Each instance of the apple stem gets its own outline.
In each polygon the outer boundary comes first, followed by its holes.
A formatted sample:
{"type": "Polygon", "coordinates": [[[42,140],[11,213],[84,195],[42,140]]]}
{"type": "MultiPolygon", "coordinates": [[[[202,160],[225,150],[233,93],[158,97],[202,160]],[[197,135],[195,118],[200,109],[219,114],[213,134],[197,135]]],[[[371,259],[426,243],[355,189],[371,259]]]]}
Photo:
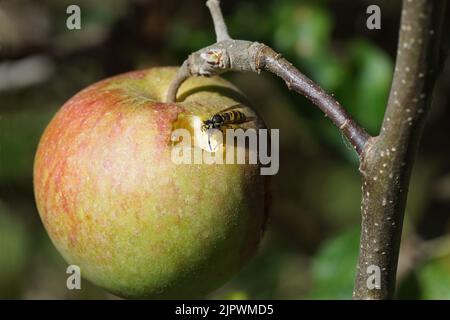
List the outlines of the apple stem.
{"type": "Polygon", "coordinates": [[[178,90],[181,86],[183,82],[189,78],[191,74],[190,73],[188,66],[188,60],[185,60],[181,66],[178,70],[175,76],[170,85],[166,95],[166,102],[172,103],[176,101],[176,98],[178,90]]]}

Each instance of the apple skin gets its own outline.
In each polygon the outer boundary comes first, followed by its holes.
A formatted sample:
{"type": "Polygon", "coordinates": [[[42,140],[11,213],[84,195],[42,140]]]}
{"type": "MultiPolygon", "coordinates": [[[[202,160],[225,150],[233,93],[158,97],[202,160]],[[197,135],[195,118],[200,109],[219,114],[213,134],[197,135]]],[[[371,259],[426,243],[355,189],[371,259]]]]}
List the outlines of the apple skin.
{"type": "MultiPolygon", "coordinates": [[[[267,178],[260,175],[258,165],[205,164],[201,165],[177,165],[171,161],[171,148],[170,137],[174,123],[181,114],[213,114],[241,101],[242,94],[228,82],[218,77],[208,78],[199,77],[188,79],[179,90],[178,103],[163,103],[166,91],[176,72],[176,68],[166,67],[131,72],[101,81],[86,88],[66,102],[48,125],[41,138],[34,162],[34,189],[38,211],[51,240],[68,263],[80,266],[82,276],[97,285],[119,296],[127,298],[199,298],[222,285],[238,271],[254,252],[261,238],[267,216],[267,178]]],[[[264,126],[259,119],[246,125],[258,129],[264,126]]],[[[254,112],[246,106],[247,112],[254,112]]]]}

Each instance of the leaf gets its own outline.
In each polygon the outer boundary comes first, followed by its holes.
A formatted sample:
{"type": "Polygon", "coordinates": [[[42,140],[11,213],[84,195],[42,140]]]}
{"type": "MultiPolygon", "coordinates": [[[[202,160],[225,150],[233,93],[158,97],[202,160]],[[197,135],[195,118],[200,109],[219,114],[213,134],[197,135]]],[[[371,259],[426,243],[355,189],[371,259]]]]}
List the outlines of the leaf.
{"type": "Polygon", "coordinates": [[[442,237],[429,240],[426,250],[425,258],[429,256],[428,260],[423,261],[410,272],[401,282],[397,291],[397,295],[399,299],[430,299],[435,300],[437,299],[446,300],[450,299],[450,237],[444,235],[442,237]]]}
{"type": "Polygon", "coordinates": [[[443,299],[447,300],[450,299],[450,255],[443,258],[433,260],[428,262],[420,268],[417,272],[417,277],[421,290],[421,299],[443,299]]]}
{"type": "Polygon", "coordinates": [[[351,299],[356,270],[358,253],[359,235],[359,228],[353,228],[327,241],[319,251],[314,259],[312,267],[313,281],[314,286],[311,294],[311,298],[316,299],[351,299]]]}
{"type": "Polygon", "coordinates": [[[274,9],[277,21],[273,42],[276,48],[284,53],[294,53],[298,56],[305,58],[309,58],[313,59],[324,52],[329,42],[332,26],[331,18],[328,12],[320,6],[313,4],[294,4],[284,1],[280,6],[278,2],[274,9]]]}
{"type": "Polygon", "coordinates": [[[350,53],[349,60],[352,61],[353,77],[350,83],[345,87],[342,102],[355,117],[370,133],[374,134],[378,133],[384,114],[392,78],[393,68],[393,63],[387,55],[369,42],[364,40],[355,40],[350,45],[350,53]]]}

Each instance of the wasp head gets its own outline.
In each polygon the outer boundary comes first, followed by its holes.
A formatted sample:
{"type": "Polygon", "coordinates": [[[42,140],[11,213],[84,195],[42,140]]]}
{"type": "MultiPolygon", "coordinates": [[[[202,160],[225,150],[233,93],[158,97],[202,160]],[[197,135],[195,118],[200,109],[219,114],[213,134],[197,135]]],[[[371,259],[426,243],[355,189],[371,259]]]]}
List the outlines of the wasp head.
{"type": "Polygon", "coordinates": [[[202,130],[202,131],[206,131],[214,128],[214,122],[211,120],[210,119],[203,121],[202,130]]]}

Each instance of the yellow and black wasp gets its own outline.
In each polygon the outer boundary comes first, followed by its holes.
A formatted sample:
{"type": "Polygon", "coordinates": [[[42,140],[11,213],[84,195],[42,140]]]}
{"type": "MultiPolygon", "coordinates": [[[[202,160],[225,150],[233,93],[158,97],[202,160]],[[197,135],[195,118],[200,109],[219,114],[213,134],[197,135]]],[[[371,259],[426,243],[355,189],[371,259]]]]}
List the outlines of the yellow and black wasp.
{"type": "Polygon", "coordinates": [[[236,104],[218,112],[211,116],[210,118],[203,121],[202,130],[208,132],[208,144],[211,149],[210,139],[212,130],[215,129],[222,131],[227,128],[233,127],[235,125],[241,124],[252,121],[256,118],[248,116],[241,111],[235,110],[243,106],[240,104],[236,104]]]}

